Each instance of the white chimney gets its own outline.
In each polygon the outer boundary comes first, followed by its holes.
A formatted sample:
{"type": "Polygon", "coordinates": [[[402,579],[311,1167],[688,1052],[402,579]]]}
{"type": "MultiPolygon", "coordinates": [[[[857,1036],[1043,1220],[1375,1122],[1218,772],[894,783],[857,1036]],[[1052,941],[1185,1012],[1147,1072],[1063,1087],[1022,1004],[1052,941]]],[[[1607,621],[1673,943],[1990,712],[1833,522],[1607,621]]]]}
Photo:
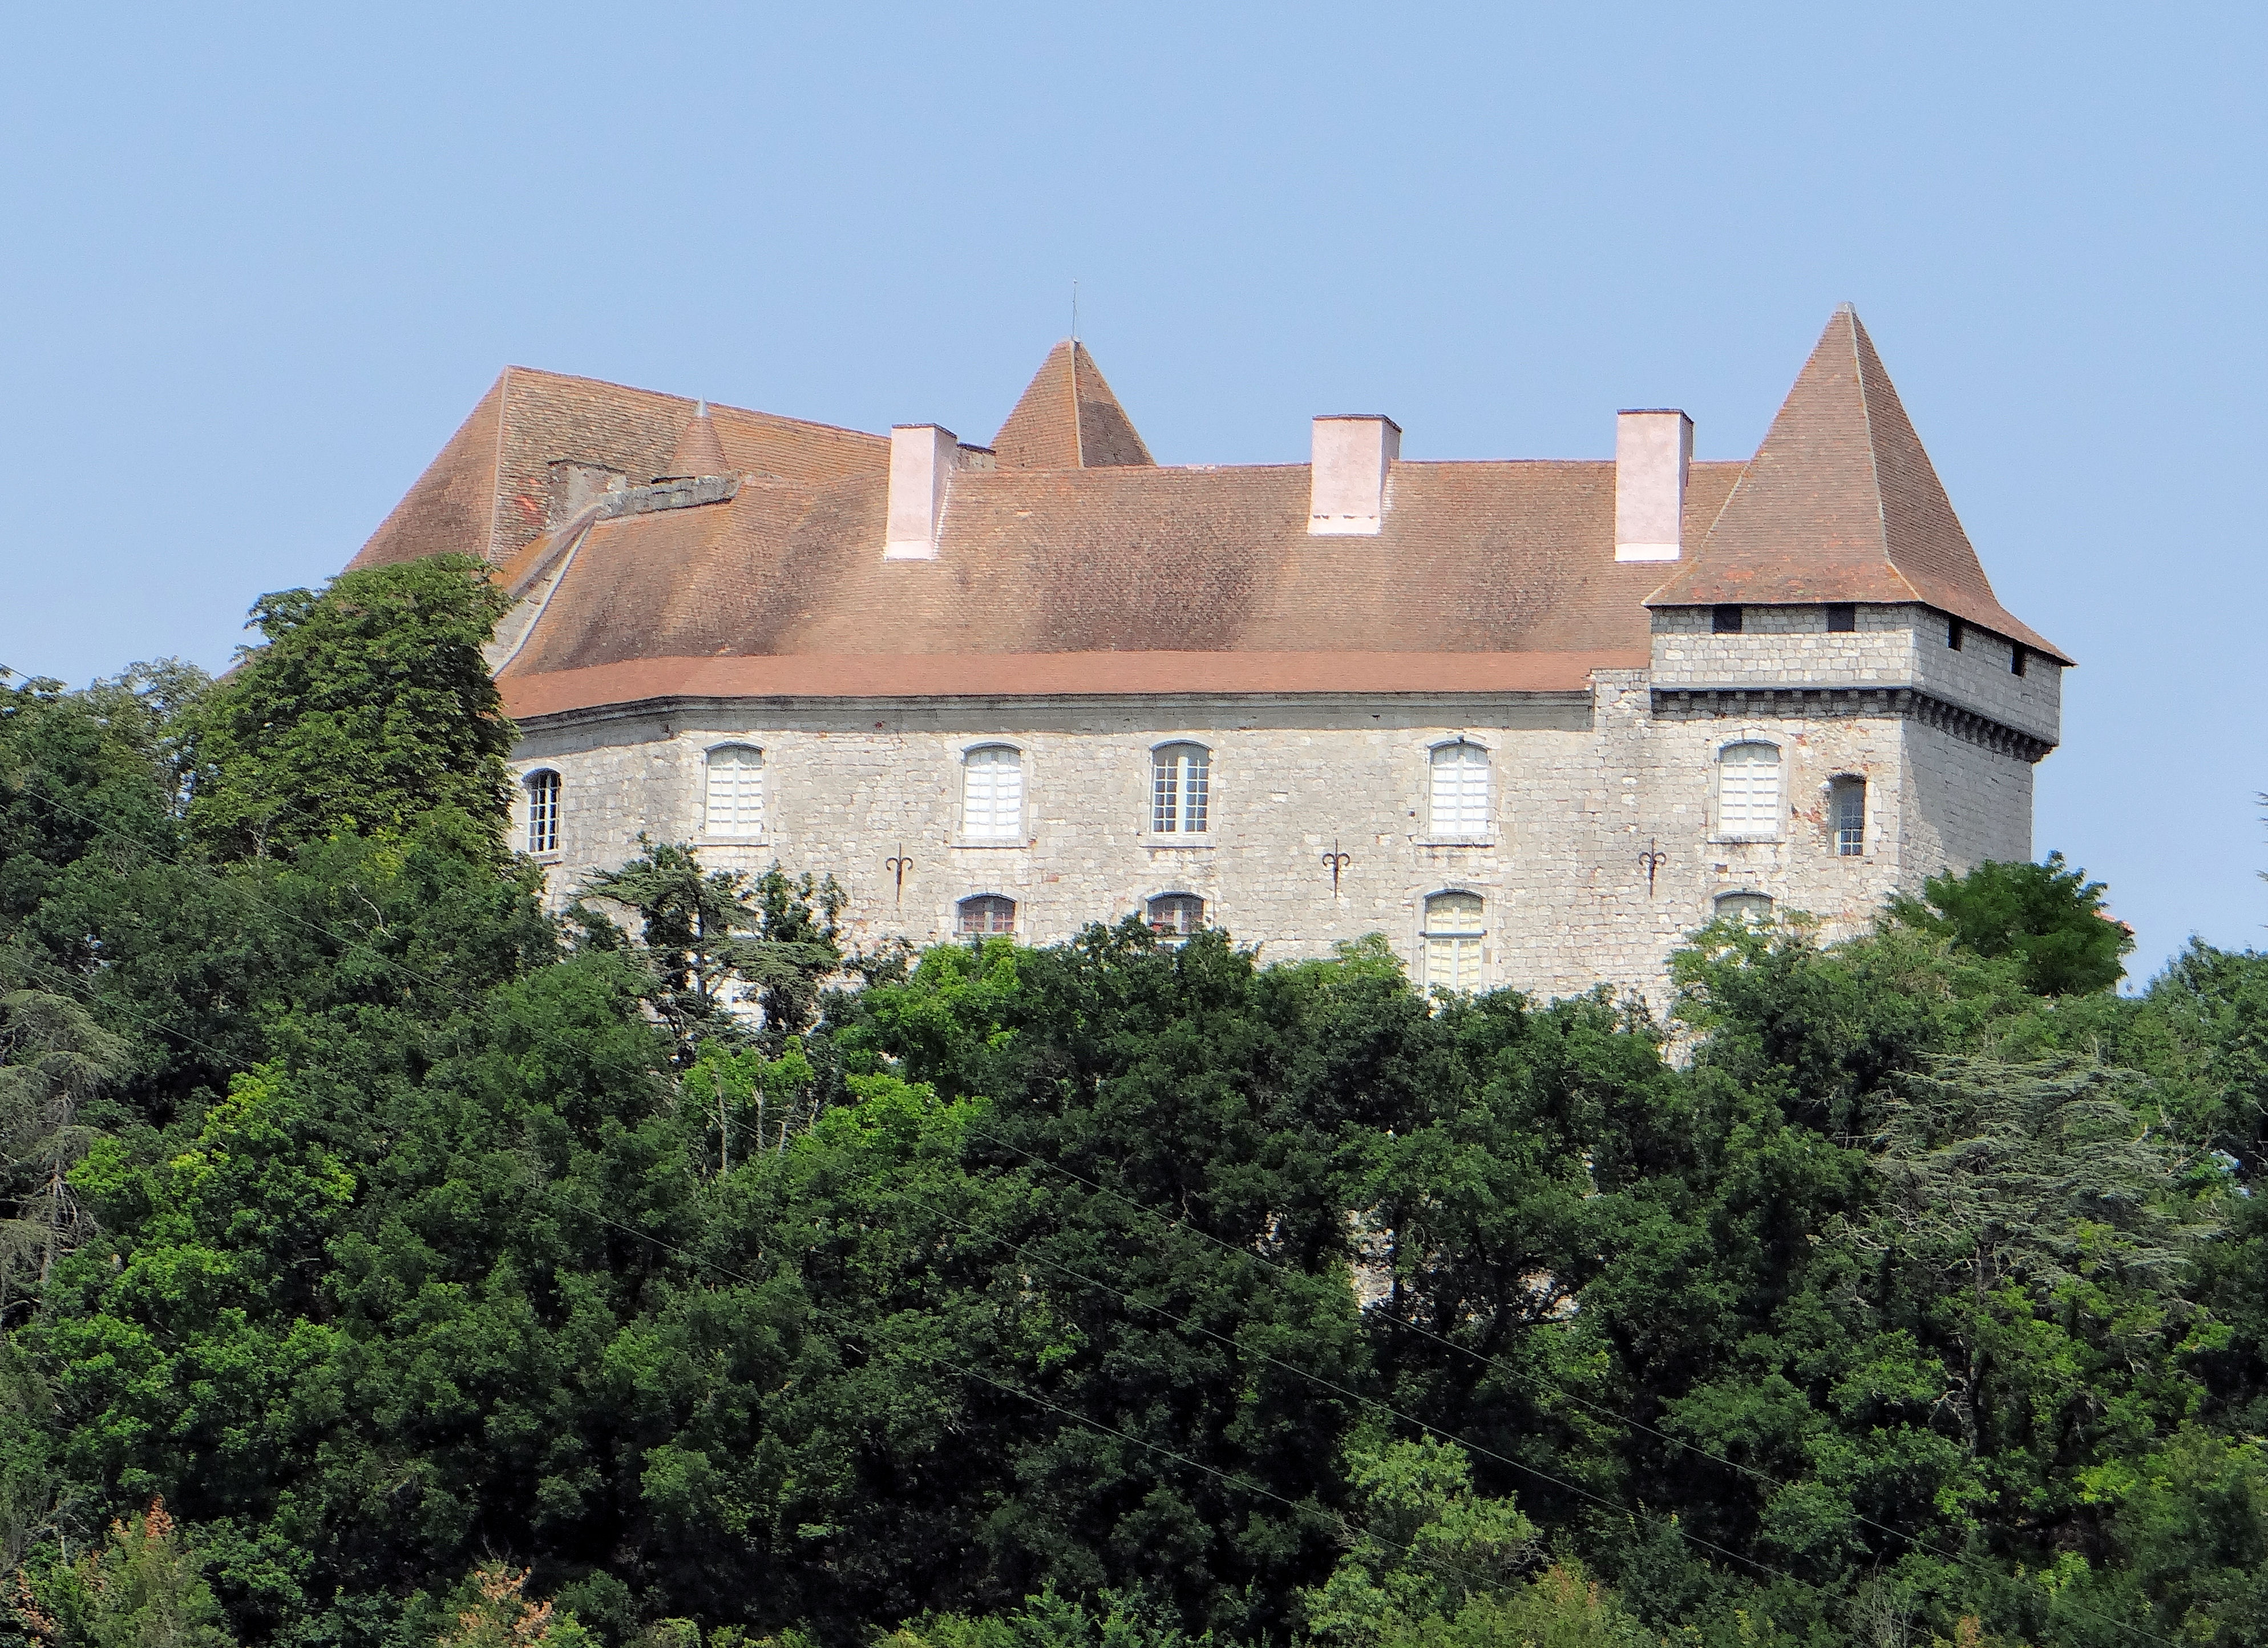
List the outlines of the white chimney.
{"type": "Polygon", "coordinates": [[[1680,559],[1683,500],[1691,454],[1693,423],[1681,409],[1622,410],[1618,415],[1616,462],[1616,561],[1620,562],[1663,562],[1680,559]]]}
{"type": "Polygon", "coordinates": [[[1381,415],[1321,416],[1313,420],[1309,533],[1314,535],[1375,535],[1381,532],[1389,467],[1398,460],[1402,430],[1393,420],[1381,415]]]}
{"type": "Polygon", "coordinates": [[[939,531],[946,502],[949,478],[957,463],[959,445],[954,432],[936,424],[894,425],[892,431],[884,559],[935,559],[939,552],[939,531]]]}

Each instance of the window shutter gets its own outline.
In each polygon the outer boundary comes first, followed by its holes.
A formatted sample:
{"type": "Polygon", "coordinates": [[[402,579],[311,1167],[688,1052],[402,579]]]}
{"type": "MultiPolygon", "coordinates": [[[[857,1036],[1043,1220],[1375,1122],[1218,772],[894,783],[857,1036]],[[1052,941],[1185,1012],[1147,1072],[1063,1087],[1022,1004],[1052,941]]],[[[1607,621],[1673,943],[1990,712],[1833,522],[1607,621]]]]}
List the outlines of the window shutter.
{"type": "Polygon", "coordinates": [[[761,752],[748,747],[727,747],[711,751],[708,756],[705,833],[713,837],[754,838],[762,833],[762,770],[761,752]]]}
{"type": "Polygon", "coordinates": [[[1742,744],[1727,747],[1719,755],[1719,834],[1729,835],[1773,836],[1778,834],[1780,789],[1779,752],[1770,745],[1742,744]]]}
{"type": "Polygon", "coordinates": [[[1489,823],[1488,752],[1475,745],[1459,743],[1440,747],[1432,753],[1431,834],[1438,837],[1478,839],[1486,836],[1489,823]]]}
{"type": "Polygon", "coordinates": [[[970,838],[990,839],[1014,838],[1020,825],[1021,798],[1020,754],[1005,747],[989,747],[969,752],[964,761],[963,834],[970,838]]]}

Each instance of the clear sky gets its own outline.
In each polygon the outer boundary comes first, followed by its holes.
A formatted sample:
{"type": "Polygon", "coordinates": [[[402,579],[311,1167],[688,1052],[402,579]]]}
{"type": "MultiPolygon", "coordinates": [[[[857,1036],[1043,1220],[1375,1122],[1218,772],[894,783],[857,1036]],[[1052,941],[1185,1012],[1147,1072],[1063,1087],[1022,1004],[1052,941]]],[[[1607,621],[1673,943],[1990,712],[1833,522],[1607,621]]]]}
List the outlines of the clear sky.
{"type": "Polygon", "coordinates": [[[1618,406],[1684,407],[1703,458],[1749,454],[1835,304],[1856,302],[2007,605],[2081,662],[2066,680],[2066,744],[2040,768],[2036,840],[2109,881],[2146,976],[2189,937],[2255,946],[2268,919],[2262,625],[2268,601],[2261,281],[2268,7],[1979,6],[1962,6],[574,7],[19,8],[0,107],[0,450],[13,453],[0,517],[0,665],[78,682],[148,656],[225,664],[254,596],[328,577],[350,556],[508,362],[872,429],[932,419],[987,439],[1080,298],[1080,329],[1160,461],[1304,461],[1314,413],[1390,412],[1412,457],[1608,457],[1618,406]]]}

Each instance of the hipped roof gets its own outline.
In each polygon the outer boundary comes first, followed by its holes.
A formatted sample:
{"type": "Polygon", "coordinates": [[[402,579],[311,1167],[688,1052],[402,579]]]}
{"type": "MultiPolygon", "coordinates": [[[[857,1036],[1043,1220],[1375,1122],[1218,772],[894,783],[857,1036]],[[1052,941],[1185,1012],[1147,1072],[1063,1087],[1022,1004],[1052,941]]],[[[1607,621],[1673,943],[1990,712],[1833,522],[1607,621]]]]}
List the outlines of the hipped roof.
{"type": "Polygon", "coordinates": [[[676,470],[704,440],[688,400],[516,368],[506,372],[353,563],[364,566],[450,548],[484,557],[543,608],[500,675],[509,709],[521,716],[677,695],[915,696],[948,694],[1582,691],[1597,668],[1644,668],[1650,657],[1648,603],[1924,601],[2068,661],[1999,607],[1854,315],[1837,315],[1754,461],[1691,466],[1683,541],[1701,553],[1682,569],[1614,560],[1615,467],[1611,461],[1395,462],[1378,536],[1310,537],[1308,467],[1159,467],[1081,344],[1057,345],[999,432],[996,467],[953,474],[934,561],[884,561],[888,438],[717,405],[706,423],[737,490],[716,502],[574,521],[547,530],[562,463],[614,470],[632,485],[676,470]]]}

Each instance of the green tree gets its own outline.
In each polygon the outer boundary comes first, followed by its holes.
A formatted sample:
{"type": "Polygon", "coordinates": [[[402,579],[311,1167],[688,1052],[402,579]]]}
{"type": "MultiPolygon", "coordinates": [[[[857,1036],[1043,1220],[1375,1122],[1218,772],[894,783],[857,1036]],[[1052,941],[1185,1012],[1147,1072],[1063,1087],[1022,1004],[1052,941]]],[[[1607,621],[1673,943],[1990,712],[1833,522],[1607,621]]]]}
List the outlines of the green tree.
{"type": "Polygon", "coordinates": [[[6,1144],[10,1210],[0,1221],[0,1318],[18,1301],[42,1296],[57,1262],[86,1236],[91,1223],[68,1179],[92,1137],[79,1118],[85,1102],[101,1085],[125,1073],[126,1048],[121,1039],[102,1030],[77,1000],[48,991],[18,990],[0,997],[0,1138],[6,1144]]]}
{"type": "Polygon", "coordinates": [[[48,1636],[62,1648],[232,1648],[233,1641],[198,1559],[160,1500],[153,1498],[140,1515],[112,1522],[106,1541],[86,1554],[47,1585],[48,1608],[33,1615],[34,1634],[48,1636]]]}
{"type": "Polygon", "coordinates": [[[2102,899],[2103,883],[2086,881],[2083,872],[2066,868],[2061,852],[2051,852],[2043,863],[1986,863],[1959,877],[1947,872],[1926,880],[1921,894],[1895,894],[1887,907],[1886,920],[1946,937],[1983,957],[2011,956],[2021,961],[2025,989],[2043,996],[2083,994],[2112,989],[2124,974],[2122,957],[2133,948],[2132,931],[2109,916],[2102,899]]]}
{"type": "Polygon", "coordinates": [[[401,833],[417,817],[446,809],[459,813],[501,851],[509,805],[504,760],[515,737],[481,652],[508,602],[477,561],[443,555],[342,574],[320,591],[297,590],[263,596],[252,611],[264,644],[243,650],[237,670],[206,695],[194,716],[195,764],[188,817],[197,837],[216,857],[239,858],[284,854],[333,835],[401,833]]]}

